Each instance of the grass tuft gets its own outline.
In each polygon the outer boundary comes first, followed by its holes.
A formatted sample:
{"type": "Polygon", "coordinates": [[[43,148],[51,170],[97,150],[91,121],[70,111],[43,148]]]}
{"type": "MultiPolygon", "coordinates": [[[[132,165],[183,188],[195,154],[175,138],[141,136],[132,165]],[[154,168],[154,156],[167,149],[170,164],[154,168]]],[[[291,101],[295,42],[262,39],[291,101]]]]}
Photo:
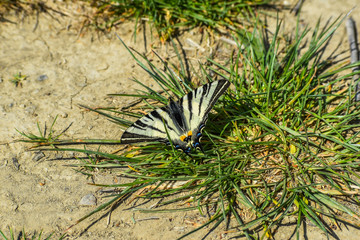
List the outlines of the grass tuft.
{"type": "Polygon", "coordinates": [[[17,14],[21,13],[26,15],[30,15],[35,13],[46,12],[49,10],[53,10],[47,6],[44,2],[45,1],[37,0],[28,1],[20,0],[0,0],[0,14],[1,18],[2,16],[7,14],[12,11],[17,14]]]}
{"type": "Polygon", "coordinates": [[[90,0],[83,0],[78,3],[88,10],[82,13],[82,17],[86,17],[84,21],[73,13],[64,13],[59,9],[53,8],[54,4],[49,4],[40,0],[27,1],[21,0],[0,0],[0,19],[7,22],[16,23],[6,18],[9,12],[13,12],[17,15],[28,16],[36,15],[37,21],[33,31],[37,28],[39,19],[39,14],[44,13],[59,21],[55,16],[74,16],[80,24],[80,31],[87,27],[92,26],[96,29],[101,31],[108,32],[113,28],[129,20],[135,21],[134,34],[135,41],[139,29],[145,29],[148,22],[151,30],[156,33],[157,37],[162,43],[178,36],[182,32],[198,27],[200,32],[206,31],[211,33],[215,32],[227,35],[231,32],[238,32],[252,25],[250,19],[259,14],[263,13],[262,9],[266,8],[271,9],[282,8],[282,4],[275,0],[244,0],[232,1],[204,0],[198,1],[192,0],[188,1],[182,0],[134,0],[130,1],[124,0],[102,0],[98,1],[90,0]]]}
{"type": "Polygon", "coordinates": [[[272,0],[260,0],[220,1],[216,0],[198,1],[192,0],[188,1],[180,0],[162,0],[158,1],[150,0],[135,0],[131,1],[121,0],[104,0],[102,1],[90,1],[92,5],[97,11],[93,18],[92,22],[98,29],[107,30],[129,19],[135,19],[135,29],[134,34],[136,34],[137,26],[145,22],[149,22],[151,27],[155,29],[161,41],[166,41],[173,37],[177,36],[179,32],[185,29],[188,30],[195,27],[199,27],[203,30],[216,31],[224,30],[237,31],[236,29],[244,29],[244,24],[248,24],[247,19],[254,14],[253,9],[260,6],[274,5],[276,1],[272,0]]]}
{"type": "Polygon", "coordinates": [[[8,80],[11,82],[15,85],[15,87],[21,86],[22,88],[23,81],[25,81],[26,80],[28,76],[20,74],[22,73],[20,72],[16,74],[15,74],[12,79],[8,80]]]}
{"type": "MultiPolygon", "coordinates": [[[[53,233],[49,234],[47,237],[43,237],[43,231],[31,233],[33,234],[26,233],[24,229],[21,231],[16,235],[16,234],[13,229],[9,227],[9,233],[8,237],[5,233],[0,230],[0,239],[7,240],[16,240],[14,239],[21,240],[26,240],[30,239],[35,240],[35,239],[40,240],[42,239],[47,240],[54,239],[53,235],[55,234],[53,233]]],[[[55,239],[59,239],[60,240],[64,238],[65,236],[65,234],[64,234],[60,237],[55,239]]]]}

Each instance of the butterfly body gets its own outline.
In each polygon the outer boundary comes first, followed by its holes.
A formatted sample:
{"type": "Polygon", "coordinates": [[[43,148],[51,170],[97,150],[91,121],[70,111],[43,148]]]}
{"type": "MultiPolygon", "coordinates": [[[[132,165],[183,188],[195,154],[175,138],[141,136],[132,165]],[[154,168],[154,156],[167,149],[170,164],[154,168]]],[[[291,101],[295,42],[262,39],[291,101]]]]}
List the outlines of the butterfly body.
{"type": "Polygon", "coordinates": [[[170,140],[176,149],[182,150],[186,153],[190,152],[192,148],[198,149],[202,149],[200,142],[202,135],[202,131],[208,118],[208,114],[217,100],[225,91],[229,87],[230,82],[226,80],[221,80],[206,84],[194,90],[183,97],[177,102],[170,100],[169,105],[157,109],[139,119],[125,131],[121,138],[122,143],[152,142],[156,141],[170,144],[170,140]]]}

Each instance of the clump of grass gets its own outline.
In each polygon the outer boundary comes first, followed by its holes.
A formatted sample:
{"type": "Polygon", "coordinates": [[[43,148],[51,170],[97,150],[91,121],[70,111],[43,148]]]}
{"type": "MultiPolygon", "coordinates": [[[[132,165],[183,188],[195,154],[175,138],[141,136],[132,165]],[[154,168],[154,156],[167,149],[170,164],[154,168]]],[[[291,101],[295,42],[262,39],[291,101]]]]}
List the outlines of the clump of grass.
{"type": "MultiPolygon", "coordinates": [[[[35,239],[39,240],[43,239],[45,240],[56,239],[53,237],[53,233],[45,237],[41,236],[43,235],[42,231],[38,233],[34,232],[33,234],[26,233],[25,230],[21,231],[16,235],[15,234],[13,230],[14,229],[9,228],[9,234],[8,236],[3,232],[0,230],[0,236],[1,236],[3,240],[16,240],[14,239],[21,240],[26,240],[30,239],[35,240],[35,239]]],[[[56,238],[60,240],[62,239],[66,236],[64,235],[58,238],[56,238]]]]}
{"type": "MultiPolygon", "coordinates": [[[[271,6],[271,8],[275,8],[278,1],[274,0],[246,0],[232,1],[204,0],[198,1],[192,0],[188,1],[182,0],[134,0],[130,1],[124,0],[103,0],[99,1],[87,0],[81,0],[89,4],[94,10],[94,14],[84,14],[87,18],[81,23],[82,27],[93,26],[97,29],[103,31],[107,31],[129,19],[135,20],[135,28],[134,35],[136,40],[137,27],[141,24],[149,21],[151,29],[156,31],[159,38],[162,42],[166,41],[178,35],[180,31],[200,27],[200,31],[207,30],[211,32],[215,31],[227,34],[230,32],[236,32],[250,25],[248,19],[259,13],[258,9],[261,7],[271,6]]],[[[58,10],[54,9],[43,1],[39,0],[30,1],[14,0],[0,0],[0,18],[6,21],[11,22],[3,17],[12,11],[17,14],[21,13],[24,16],[35,14],[38,18],[40,13],[46,13],[52,17],[52,12],[64,16],[68,15],[58,10]]],[[[35,30],[38,24],[37,22],[34,29],[35,30]]]]}
{"type": "MultiPolygon", "coordinates": [[[[321,59],[324,48],[343,20],[337,20],[324,29],[320,29],[319,22],[313,31],[296,29],[295,37],[281,48],[278,33],[280,24],[270,40],[263,33],[256,30],[245,35],[239,35],[237,42],[248,43],[231,57],[230,65],[223,65],[209,59],[211,71],[230,81],[233,85],[213,109],[220,114],[211,115],[205,129],[203,142],[205,153],[193,153],[191,157],[162,144],[151,144],[128,149],[125,153],[118,155],[95,150],[68,148],[49,149],[59,151],[77,151],[89,155],[89,162],[80,166],[87,169],[100,168],[118,168],[123,176],[133,180],[129,183],[97,186],[118,188],[119,192],[110,200],[79,220],[80,221],[99,211],[119,203],[141,190],[141,194],[136,194],[137,198],[149,199],[166,198],[157,204],[155,209],[136,209],[140,211],[188,211],[197,210],[209,216],[208,222],[188,233],[184,237],[210,224],[215,228],[220,224],[232,220],[232,228],[236,229],[238,236],[244,235],[250,240],[262,231],[262,237],[272,237],[275,227],[288,217],[296,226],[294,234],[299,238],[299,230],[304,221],[310,221],[328,235],[335,235],[334,229],[341,223],[359,226],[359,213],[348,206],[359,203],[359,126],[359,105],[353,101],[354,93],[347,81],[355,73],[348,73],[357,64],[334,63],[332,58],[321,59]],[[189,206],[183,207],[183,202],[190,202],[189,206]],[[302,48],[308,38],[309,45],[302,48]],[[99,155],[102,160],[93,161],[99,155]]],[[[132,123],[127,117],[140,118],[144,109],[149,110],[167,103],[169,96],[182,96],[195,87],[190,79],[186,79],[184,64],[179,55],[180,67],[164,62],[165,70],[160,70],[147,57],[127,48],[137,62],[156,82],[164,90],[163,95],[135,80],[144,89],[136,95],[117,94],[121,96],[137,96],[147,104],[139,109],[120,110],[107,108],[92,110],[107,117],[116,124],[127,127],[132,123]]],[[[212,80],[203,65],[203,82],[212,80]]]]}
{"type": "MultiPolygon", "coordinates": [[[[180,0],[162,0],[158,1],[150,0],[135,0],[131,1],[121,0],[104,0],[102,1],[90,1],[97,10],[93,20],[94,24],[99,28],[104,30],[109,29],[127,19],[135,19],[136,22],[135,27],[140,22],[149,20],[151,24],[156,30],[161,41],[165,41],[172,37],[176,36],[180,29],[190,29],[196,27],[202,27],[211,30],[217,30],[220,28],[226,28],[231,30],[242,29],[248,15],[253,14],[252,10],[256,7],[263,6],[270,4],[274,4],[275,0],[248,0],[232,1],[204,0],[198,1],[192,0],[188,1],[180,0]]],[[[134,32],[136,35],[136,28],[134,32]]]]}
{"type": "Polygon", "coordinates": [[[31,13],[38,12],[46,12],[46,8],[47,10],[48,8],[44,2],[40,0],[27,1],[19,0],[0,0],[0,16],[9,13],[9,11],[13,11],[16,13],[33,14],[31,13]]]}
{"type": "Polygon", "coordinates": [[[10,82],[12,82],[16,87],[21,86],[22,88],[23,81],[25,81],[26,80],[28,76],[20,74],[22,73],[20,72],[16,74],[15,74],[11,80],[10,78],[10,82]]]}

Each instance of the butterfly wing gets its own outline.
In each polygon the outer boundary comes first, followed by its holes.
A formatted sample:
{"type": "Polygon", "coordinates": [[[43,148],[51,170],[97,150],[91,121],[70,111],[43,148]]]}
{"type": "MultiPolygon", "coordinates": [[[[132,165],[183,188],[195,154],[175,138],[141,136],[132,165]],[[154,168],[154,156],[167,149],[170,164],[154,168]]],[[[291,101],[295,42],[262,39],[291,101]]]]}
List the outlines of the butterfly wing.
{"type": "Polygon", "coordinates": [[[189,93],[179,100],[179,104],[182,108],[184,113],[184,117],[189,124],[189,128],[191,131],[191,139],[193,147],[202,149],[199,142],[201,137],[201,131],[204,127],[208,118],[208,114],[218,99],[227,89],[230,85],[230,82],[226,80],[219,80],[214,82],[209,83],[202,86],[189,93]]]}
{"type": "Polygon", "coordinates": [[[189,93],[183,97],[177,102],[171,100],[169,105],[155,110],[139,119],[124,132],[121,138],[121,143],[128,144],[128,143],[149,142],[157,141],[168,144],[170,143],[166,131],[166,129],[172,142],[177,149],[182,149],[184,152],[189,153],[191,149],[188,142],[192,142],[193,146],[201,148],[200,142],[201,132],[207,120],[209,111],[210,111],[217,100],[224,92],[228,88],[230,84],[227,80],[219,80],[202,86],[189,93]]]}
{"type": "Polygon", "coordinates": [[[166,131],[167,130],[170,138],[174,144],[178,148],[184,148],[186,144],[181,141],[179,137],[184,134],[187,130],[188,126],[183,115],[183,113],[178,103],[171,100],[169,105],[155,110],[151,112],[143,117],[139,119],[128,128],[123,134],[121,138],[121,142],[125,144],[129,143],[146,142],[151,142],[155,141],[164,143],[169,144],[169,140],[166,131]]]}

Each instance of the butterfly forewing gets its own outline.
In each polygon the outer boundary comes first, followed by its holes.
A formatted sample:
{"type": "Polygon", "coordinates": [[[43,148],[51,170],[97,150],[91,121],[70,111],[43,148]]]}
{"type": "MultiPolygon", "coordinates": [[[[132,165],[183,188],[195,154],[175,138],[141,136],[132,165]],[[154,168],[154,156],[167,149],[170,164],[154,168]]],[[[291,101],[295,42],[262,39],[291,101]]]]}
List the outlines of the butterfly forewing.
{"type": "Polygon", "coordinates": [[[209,112],[218,99],[230,85],[230,82],[226,80],[221,80],[206,84],[198,88],[186,95],[179,101],[182,106],[186,120],[189,124],[189,128],[193,131],[201,125],[205,124],[208,116],[209,112]]]}

